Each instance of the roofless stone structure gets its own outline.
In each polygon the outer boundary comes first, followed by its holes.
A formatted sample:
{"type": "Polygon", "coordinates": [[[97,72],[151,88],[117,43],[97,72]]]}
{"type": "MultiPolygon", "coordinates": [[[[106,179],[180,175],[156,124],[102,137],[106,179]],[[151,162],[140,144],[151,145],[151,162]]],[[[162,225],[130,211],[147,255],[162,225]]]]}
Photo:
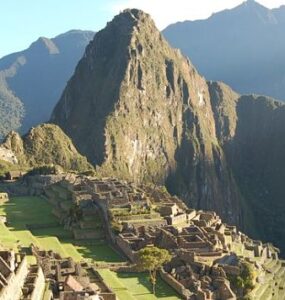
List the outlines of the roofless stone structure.
{"type": "Polygon", "coordinates": [[[278,258],[279,250],[271,245],[253,240],[241,232],[234,226],[223,223],[221,219],[214,211],[197,211],[188,207],[179,199],[168,194],[164,188],[150,185],[137,185],[133,183],[110,178],[100,179],[82,176],[68,175],[62,180],[45,188],[45,192],[49,200],[55,207],[54,212],[69,229],[73,231],[75,238],[88,238],[102,234],[122,253],[135,265],[138,259],[138,251],[144,247],[153,245],[170,250],[173,257],[170,263],[166,264],[160,272],[162,278],[178,292],[183,299],[235,299],[250,295],[257,300],[265,289],[273,297],[282,293],[285,280],[285,263],[278,258]],[[245,270],[252,270],[254,275],[251,289],[237,288],[236,283],[237,278],[243,278],[245,270]],[[64,217],[70,207],[77,207],[81,213],[81,218],[71,220],[64,217]],[[101,224],[100,230],[96,225],[101,224]]]}

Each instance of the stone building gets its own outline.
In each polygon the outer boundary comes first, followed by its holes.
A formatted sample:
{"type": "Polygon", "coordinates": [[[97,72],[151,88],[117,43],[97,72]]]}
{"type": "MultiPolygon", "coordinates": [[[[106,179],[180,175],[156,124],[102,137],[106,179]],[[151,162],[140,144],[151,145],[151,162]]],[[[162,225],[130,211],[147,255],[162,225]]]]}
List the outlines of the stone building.
{"type": "Polygon", "coordinates": [[[14,171],[10,171],[5,174],[5,179],[9,181],[12,181],[17,180],[24,176],[27,172],[20,171],[16,171],[16,170],[14,171]]]}
{"type": "Polygon", "coordinates": [[[32,254],[36,257],[39,264],[42,268],[46,279],[50,282],[50,289],[52,292],[53,299],[68,300],[117,300],[115,293],[105,284],[102,278],[97,271],[86,263],[76,263],[70,258],[62,258],[57,254],[52,251],[43,251],[32,245],[32,254]]]}
{"type": "MultiPolygon", "coordinates": [[[[79,206],[84,217],[88,215],[88,224],[86,220],[77,223],[78,235],[83,237],[90,234],[96,235],[98,228],[95,223],[92,224],[97,215],[101,216],[106,238],[135,265],[138,260],[138,253],[140,249],[152,245],[170,250],[173,258],[171,262],[165,265],[161,272],[161,277],[180,294],[183,299],[220,300],[236,299],[238,292],[240,297],[244,296],[242,291],[234,290],[229,281],[232,277],[241,275],[242,263],[247,262],[256,270],[260,271],[259,283],[267,273],[271,273],[270,265],[279,265],[281,271],[285,270],[285,263],[278,263],[278,250],[272,246],[259,241],[255,241],[238,231],[237,227],[226,225],[214,211],[198,211],[189,208],[179,199],[168,194],[165,190],[158,187],[146,185],[137,185],[124,181],[108,178],[98,179],[81,176],[74,176],[71,181],[68,177],[54,187],[49,187],[46,192],[50,202],[55,205],[57,210],[62,206],[62,200],[59,205],[57,200],[64,191],[57,192],[64,188],[71,193],[70,202],[79,206]],[[265,266],[269,261],[269,267],[265,266]]],[[[279,285],[284,277],[282,272],[276,274],[275,284],[279,285]]],[[[80,289],[80,285],[75,285],[80,289]]]]}
{"type": "Polygon", "coordinates": [[[35,265],[29,266],[25,255],[16,254],[12,251],[0,251],[0,300],[41,300],[42,298],[45,285],[45,281],[41,267],[35,265]]]}

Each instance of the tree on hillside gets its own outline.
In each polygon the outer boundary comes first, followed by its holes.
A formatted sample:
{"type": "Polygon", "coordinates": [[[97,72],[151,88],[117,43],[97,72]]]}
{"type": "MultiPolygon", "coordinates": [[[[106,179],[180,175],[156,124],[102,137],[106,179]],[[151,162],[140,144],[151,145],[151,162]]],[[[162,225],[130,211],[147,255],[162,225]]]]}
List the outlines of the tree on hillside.
{"type": "Polygon", "coordinates": [[[155,290],[156,280],[157,271],[166,263],[170,261],[172,257],[168,250],[155,247],[156,246],[147,246],[139,251],[139,256],[138,267],[141,269],[149,272],[150,280],[153,290],[153,294],[155,294],[155,290]]]}
{"type": "Polygon", "coordinates": [[[243,295],[242,299],[247,300],[251,299],[251,296],[248,294],[254,289],[256,282],[256,278],[257,276],[253,266],[250,263],[246,262],[241,262],[240,265],[240,274],[238,275],[233,275],[229,276],[231,286],[235,292],[242,291],[243,295]]]}

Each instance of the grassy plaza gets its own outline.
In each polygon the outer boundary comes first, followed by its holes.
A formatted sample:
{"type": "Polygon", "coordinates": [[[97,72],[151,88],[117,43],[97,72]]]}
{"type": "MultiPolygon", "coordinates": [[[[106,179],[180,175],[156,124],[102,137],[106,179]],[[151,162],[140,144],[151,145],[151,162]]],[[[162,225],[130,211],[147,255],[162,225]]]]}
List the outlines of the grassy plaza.
{"type": "MultiPolygon", "coordinates": [[[[104,262],[111,263],[122,262],[125,260],[104,240],[74,240],[71,232],[65,229],[58,223],[58,219],[52,214],[52,206],[43,197],[12,197],[10,201],[0,206],[0,215],[6,216],[8,225],[7,228],[4,224],[0,223],[0,243],[8,248],[17,250],[17,246],[21,246],[28,247],[31,243],[45,250],[52,250],[58,253],[63,257],[71,257],[76,261],[87,259],[97,262],[104,262]]],[[[157,286],[157,293],[155,297],[151,292],[151,286],[148,280],[147,274],[141,273],[116,273],[106,269],[101,269],[99,272],[106,282],[116,293],[120,300],[152,300],[156,299],[173,300],[180,299],[174,291],[165,283],[159,279],[157,286]]],[[[33,257],[29,257],[31,263],[35,262],[33,257]]]]}

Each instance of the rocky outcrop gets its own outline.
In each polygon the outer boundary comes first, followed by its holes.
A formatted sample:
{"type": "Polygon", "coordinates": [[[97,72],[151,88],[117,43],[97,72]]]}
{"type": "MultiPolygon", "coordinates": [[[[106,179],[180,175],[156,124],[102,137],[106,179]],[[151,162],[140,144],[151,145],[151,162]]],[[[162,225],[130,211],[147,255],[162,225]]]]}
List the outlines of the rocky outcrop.
{"type": "Polygon", "coordinates": [[[70,136],[77,147],[98,169],[103,174],[112,174],[121,178],[131,178],[137,181],[152,181],[160,183],[166,183],[171,191],[180,195],[192,206],[216,210],[231,223],[240,223],[239,193],[231,173],[228,169],[222,148],[219,146],[207,82],[197,71],[188,59],[182,56],[180,52],[170,48],[148,15],[138,10],[127,10],[114,18],[105,29],[96,34],[95,39],[89,45],[84,56],[77,67],[53,113],[51,120],[60,126],[70,136]]]}
{"type": "Polygon", "coordinates": [[[18,133],[14,132],[9,133],[4,142],[0,147],[6,155],[5,157],[6,161],[14,164],[14,168],[18,165],[19,167],[28,169],[42,166],[55,165],[61,166],[65,170],[83,171],[92,170],[92,166],[88,163],[86,158],[80,155],[70,140],[62,131],[58,126],[50,124],[44,124],[34,128],[32,128],[27,135],[21,137],[18,133]]]}

